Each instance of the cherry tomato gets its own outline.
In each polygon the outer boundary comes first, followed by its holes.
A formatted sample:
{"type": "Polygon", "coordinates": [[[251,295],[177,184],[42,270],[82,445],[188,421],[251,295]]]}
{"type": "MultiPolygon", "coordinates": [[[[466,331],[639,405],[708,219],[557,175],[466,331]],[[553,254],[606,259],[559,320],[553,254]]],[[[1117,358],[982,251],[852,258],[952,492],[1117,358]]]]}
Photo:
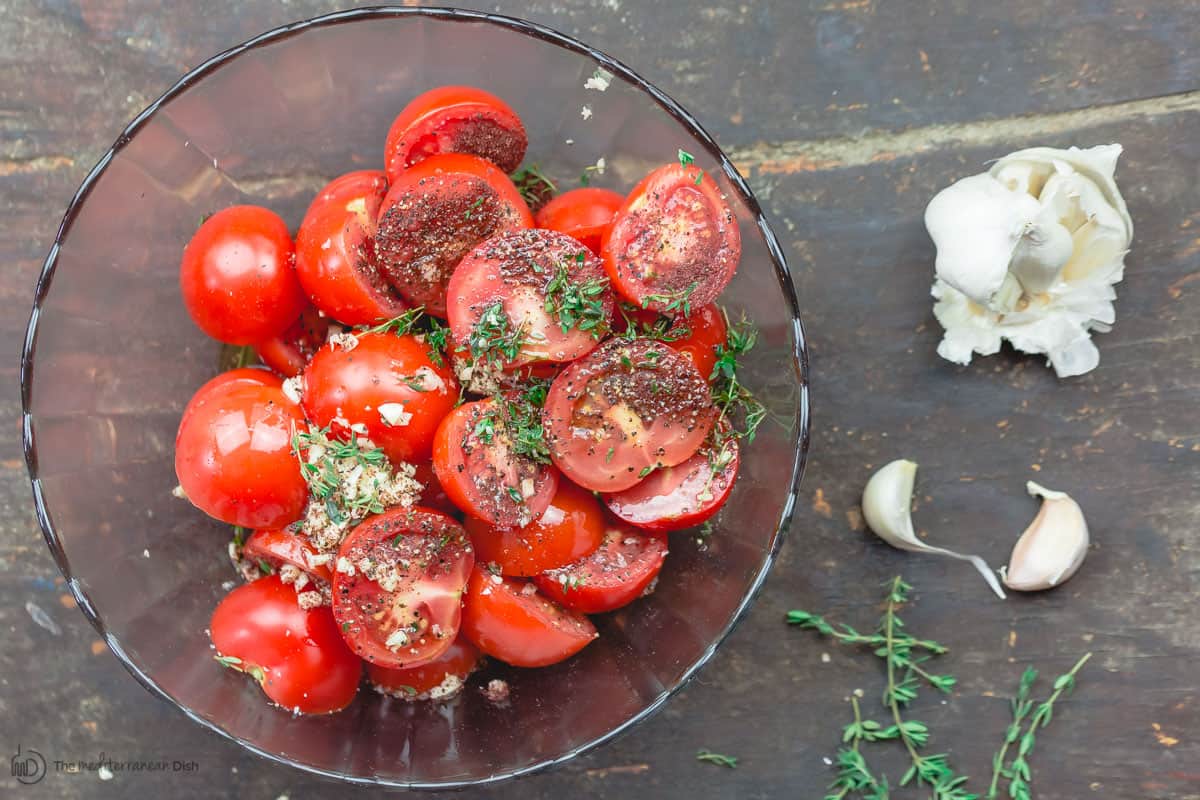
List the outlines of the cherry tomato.
{"type": "Polygon", "coordinates": [[[314,563],[313,559],[319,557],[319,553],[308,539],[284,529],[261,529],[253,532],[243,545],[243,553],[246,558],[254,560],[262,559],[275,566],[286,564],[294,566],[309,574],[328,582],[332,582],[332,571],[326,563],[314,563]]]}
{"type": "Polygon", "coordinates": [[[324,187],[311,202],[299,229],[296,240],[296,271],[300,282],[312,303],[331,318],[348,325],[369,324],[397,316],[408,308],[408,304],[396,294],[379,272],[374,239],[378,212],[387,190],[387,180],[381,171],[357,171],[340,176],[324,187]]]}
{"type": "Polygon", "coordinates": [[[362,673],[361,663],[342,640],[330,609],[324,606],[306,610],[299,607],[296,591],[275,576],[267,576],[235,588],[217,606],[210,624],[211,638],[222,663],[253,676],[271,700],[286,710],[312,714],[335,712],[348,706],[356,694],[362,673]]]}
{"type": "Polygon", "coordinates": [[[463,514],[446,493],[436,475],[431,461],[420,461],[415,464],[415,470],[414,479],[423,486],[418,505],[436,510],[454,516],[459,517],[463,514]]]}
{"type": "Polygon", "coordinates": [[[461,351],[474,352],[476,339],[488,341],[497,324],[509,331],[521,331],[514,353],[500,356],[504,368],[535,362],[569,362],[593,350],[608,330],[613,311],[613,298],[601,262],[574,239],[554,231],[531,229],[498,235],[482,243],[463,258],[448,282],[447,295],[455,299],[446,312],[454,341],[461,351]]]}
{"type": "Polygon", "coordinates": [[[533,580],[543,594],[568,608],[585,613],[603,613],[626,605],[641,596],[659,573],[667,552],[666,537],[641,531],[617,522],[607,530],[603,544],[590,555],[568,566],[545,573],[533,580]]]}
{"type": "Polygon", "coordinates": [[[182,489],[193,504],[211,516],[230,524],[251,528],[279,528],[301,518],[309,492],[291,447],[293,432],[305,422],[299,407],[276,386],[260,386],[234,381],[206,392],[183,418],[176,438],[175,469],[182,489]]]}
{"type": "Polygon", "coordinates": [[[527,137],[520,119],[510,107],[497,97],[480,89],[466,86],[444,86],[423,93],[410,102],[395,119],[388,133],[385,148],[385,162],[389,179],[395,181],[402,171],[433,155],[448,153],[464,153],[480,157],[495,164],[506,173],[516,170],[523,158],[527,145],[527,137]]]}
{"type": "Polygon", "coordinates": [[[458,384],[449,366],[435,364],[430,357],[429,347],[412,335],[398,336],[392,333],[361,333],[356,336],[357,344],[350,348],[332,341],[316,353],[305,372],[302,402],[307,418],[319,427],[334,424],[334,432],[340,436],[348,436],[347,427],[352,427],[385,451],[392,462],[418,461],[429,457],[437,424],[453,409],[458,397],[458,384]]]}
{"type": "Polygon", "coordinates": [[[211,379],[200,387],[193,395],[186,405],[182,416],[186,417],[209,392],[227,384],[281,387],[282,383],[280,378],[263,367],[243,367],[224,372],[211,379]]]}
{"type": "Polygon", "coordinates": [[[435,435],[433,454],[434,470],[448,497],[466,513],[491,524],[504,527],[520,527],[539,517],[548,507],[558,486],[558,473],[554,467],[527,453],[518,453],[515,438],[522,420],[514,418],[507,403],[490,398],[461,405],[443,420],[435,435]]]}
{"type": "Polygon", "coordinates": [[[449,683],[451,691],[446,691],[447,678],[452,677],[464,681],[478,666],[483,655],[473,644],[460,634],[441,655],[420,666],[402,669],[394,669],[367,663],[367,677],[378,691],[402,698],[414,699],[442,686],[445,693],[436,699],[443,699],[456,693],[453,681],[449,683]]]}
{"type": "Polygon", "coordinates": [[[270,210],[256,206],[235,206],[215,213],[202,224],[185,248],[181,265],[180,282],[184,304],[196,324],[209,336],[220,341],[237,345],[253,344],[279,334],[295,321],[304,307],[304,296],[295,274],[293,244],[284,221],[270,210]]]}
{"type": "Polygon", "coordinates": [[[285,377],[293,377],[301,374],[314,353],[325,343],[330,324],[328,318],[322,316],[315,307],[309,306],[289,328],[277,336],[255,345],[256,353],[265,364],[277,373],[285,377]]]}
{"type": "Polygon", "coordinates": [[[734,275],[741,253],[740,231],[736,220],[713,178],[692,165],[671,164],[654,170],[633,189],[606,232],[602,248],[604,263],[616,290],[628,300],[638,305],[674,315],[687,314],[687,309],[713,303],[734,275]]]}
{"type": "Polygon", "coordinates": [[[600,255],[603,236],[611,224],[614,216],[625,200],[623,196],[610,189],[587,187],[568,191],[554,198],[539,210],[535,216],[535,226],[560,232],[570,236],[584,245],[596,255],[600,255]]]}
{"type": "Polygon", "coordinates": [[[495,563],[505,576],[535,576],[547,570],[562,566],[588,555],[600,545],[604,535],[604,518],[600,505],[590,493],[568,481],[560,481],[553,499],[541,516],[523,528],[505,528],[493,526],[470,517],[466,520],[465,525],[474,547],[477,561],[482,564],[495,563]]]}
{"type": "Polygon", "coordinates": [[[431,156],[395,177],[380,210],[375,245],[381,273],[405,298],[434,315],[445,317],[447,308],[446,286],[457,264],[472,248],[496,234],[532,227],[532,216],[510,178],[493,164],[471,155],[452,154],[431,156]]]}
{"type": "Polygon", "coordinates": [[[533,583],[493,575],[476,567],[470,577],[464,599],[462,633],[486,654],[517,667],[539,667],[559,662],[575,654],[597,637],[595,626],[583,615],[566,609],[540,594],[533,583]]]}
{"type": "Polygon", "coordinates": [[[678,464],[692,456],[701,446],[718,416],[710,400],[709,386],[686,357],[663,344],[649,339],[614,338],[603,343],[593,352],[568,366],[551,384],[542,414],[552,461],[568,478],[588,489],[607,492],[622,491],[640,482],[656,468],[678,464]]]}
{"type": "Polygon", "coordinates": [[[634,328],[633,335],[644,335],[661,340],[665,344],[689,357],[702,377],[709,378],[716,361],[716,348],[726,343],[727,327],[725,316],[720,307],[714,304],[691,310],[690,316],[670,317],[649,309],[643,309],[626,302],[621,304],[613,326],[615,332],[627,334],[630,327],[634,328]]]}
{"type": "Polygon", "coordinates": [[[370,663],[393,668],[415,667],[437,658],[449,648],[460,627],[462,590],[475,559],[464,529],[450,516],[428,509],[398,507],[370,517],[353,529],[339,548],[333,586],[333,611],[345,639],[359,656],[370,663]]]}
{"type": "Polygon", "coordinates": [[[738,443],[730,437],[717,448],[710,439],[695,455],[678,465],[657,470],[636,485],[623,491],[605,496],[605,504],[619,518],[640,528],[653,531],[672,531],[700,524],[713,516],[727,500],[735,482],[740,462],[738,443]]]}

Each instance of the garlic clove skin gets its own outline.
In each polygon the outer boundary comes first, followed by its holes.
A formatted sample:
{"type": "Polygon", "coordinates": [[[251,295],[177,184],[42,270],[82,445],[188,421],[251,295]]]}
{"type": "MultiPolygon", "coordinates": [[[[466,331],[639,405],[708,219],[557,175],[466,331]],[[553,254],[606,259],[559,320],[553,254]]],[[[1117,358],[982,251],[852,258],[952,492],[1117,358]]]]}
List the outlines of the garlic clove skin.
{"type": "Polygon", "coordinates": [[[1015,544],[1008,566],[1004,574],[1004,583],[1008,588],[1018,591],[1039,591],[1060,585],[1076,573],[1086,556],[1090,542],[1087,524],[1079,505],[1066,493],[1051,490],[1029,481],[1026,488],[1032,496],[1044,498],[1037,515],[1015,544]]]}

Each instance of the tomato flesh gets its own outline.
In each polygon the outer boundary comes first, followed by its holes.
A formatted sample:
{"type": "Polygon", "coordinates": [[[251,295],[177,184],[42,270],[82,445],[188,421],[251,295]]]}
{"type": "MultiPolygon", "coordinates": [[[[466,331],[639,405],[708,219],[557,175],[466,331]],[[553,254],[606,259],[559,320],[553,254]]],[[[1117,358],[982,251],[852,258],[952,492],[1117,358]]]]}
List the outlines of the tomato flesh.
{"type": "Polygon", "coordinates": [[[330,325],[329,320],[321,315],[315,307],[309,306],[287,330],[277,336],[255,345],[256,354],[271,369],[284,377],[294,377],[302,373],[305,367],[317,350],[325,343],[330,325]]]}
{"type": "Polygon", "coordinates": [[[308,539],[284,529],[261,529],[253,532],[243,545],[243,557],[253,560],[262,559],[277,567],[283,564],[288,564],[327,582],[332,582],[332,572],[329,566],[321,561],[317,550],[308,539]]]}
{"type": "Polygon", "coordinates": [[[728,439],[717,448],[710,442],[695,455],[678,465],[657,470],[637,485],[623,491],[605,496],[604,500],[609,509],[620,519],[645,530],[666,532],[699,525],[716,514],[729,497],[741,462],[737,440],[728,439]]]}
{"type": "Polygon", "coordinates": [[[661,570],[667,551],[666,538],[617,523],[606,531],[604,542],[590,555],[570,565],[540,575],[533,580],[543,594],[566,607],[584,613],[601,613],[617,609],[642,596],[661,570]]]}
{"type": "Polygon", "coordinates": [[[536,227],[557,231],[576,239],[596,255],[600,255],[604,235],[610,226],[615,215],[624,202],[624,196],[610,189],[586,187],[568,191],[550,200],[535,215],[536,227]]]}
{"type": "Polygon", "coordinates": [[[452,681],[447,685],[447,678],[452,677],[464,681],[479,665],[482,655],[472,643],[460,634],[441,655],[419,666],[400,669],[395,669],[367,663],[367,678],[377,690],[397,697],[415,699],[421,695],[427,695],[433,690],[451,688],[441,698],[447,697],[455,693],[452,681]]]}

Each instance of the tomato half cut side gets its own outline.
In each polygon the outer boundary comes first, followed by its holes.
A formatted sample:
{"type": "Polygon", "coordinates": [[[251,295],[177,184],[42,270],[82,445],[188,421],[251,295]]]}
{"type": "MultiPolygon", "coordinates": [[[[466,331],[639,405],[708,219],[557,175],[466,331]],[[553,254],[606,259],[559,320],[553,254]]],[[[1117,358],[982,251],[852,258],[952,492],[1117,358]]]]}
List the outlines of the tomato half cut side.
{"type": "Polygon", "coordinates": [[[441,655],[417,667],[395,669],[367,663],[367,676],[373,687],[381,693],[407,700],[433,699],[443,700],[453,696],[461,690],[467,677],[478,667],[482,658],[482,653],[460,633],[441,655]]]}
{"type": "Polygon", "coordinates": [[[453,518],[431,509],[398,507],[368,518],[353,529],[339,548],[333,584],[333,611],[344,637],[356,654],[370,663],[393,668],[407,668],[426,663],[447,651],[460,627],[463,588],[475,560],[465,531],[453,518]]]}
{"type": "Polygon", "coordinates": [[[490,354],[508,368],[529,363],[571,361],[594,349],[607,332],[613,312],[613,296],[600,261],[577,241],[562,233],[537,228],[506,233],[486,240],[463,258],[448,281],[447,294],[454,299],[446,315],[458,350],[476,356],[484,346],[493,347],[498,331],[515,338],[513,352],[490,354]]]}
{"type": "Polygon", "coordinates": [[[504,575],[529,577],[572,562],[589,554],[599,546],[604,536],[604,516],[600,505],[591,493],[568,481],[560,480],[554,497],[544,512],[527,526],[519,528],[500,528],[469,517],[464,524],[472,540],[478,563],[495,564],[504,575]]]}
{"type": "Polygon", "coordinates": [[[277,336],[255,345],[255,350],[259,358],[273,371],[284,377],[294,377],[302,373],[306,365],[321,346],[325,344],[330,325],[329,319],[325,317],[313,306],[308,306],[288,329],[277,336]]]}
{"type": "Polygon", "coordinates": [[[679,464],[692,456],[703,444],[718,416],[710,398],[709,387],[688,358],[655,340],[614,338],[603,343],[593,352],[568,366],[551,384],[542,414],[552,461],[569,479],[586,488],[603,492],[621,491],[637,484],[657,468],[679,464]]]}
{"type": "Polygon", "coordinates": [[[610,189],[585,187],[568,191],[550,200],[535,214],[535,225],[539,228],[554,230],[570,236],[580,242],[596,255],[600,255],[603,237],[610,226],[616,213],[625,201],[625,197],[610,189]]]}
{"type": "Polygon", "coordinates": [[[729,497],[736,479],[740,463],[739,448],[736,439],[729,438],[719,444],[714,444],[711,440],[695,455],[678,465],[657,470],[640,483],[621,492],[605,495],[604,502],[615,516],[642,529],[659,532],[677,530],[701,524],[716,514],[729,497]]]}
{"type": "Polygon", "coordinates": [[[742,250],[738,223],[714,179],[694,165],[670,164],[652,171],[632,190],[605,235],[602,250],[605,266],[617,291],[628,300],[643,307],[675,315],[714,302],[735,273],[742,250]]]}
{"type": "Polygon", "coordinates": [[[243,557],[254,560],[261,559],[276,567],[287,564],[328,582],[332,581],[332,571],[327,562],[328,556],[322,557],[308,539],[284,529],[261,529],[253,532],[243,545],[243,557]]]}
{"type": "Polygon", "coordinates": [[[649,309],[643,309],[626,301],[619,304],[613,327],[615,331],[628,337],[643,336],[656,339],[689,357],[701,376],[709,380],[717,357],[716,349],[727,341],[727,320],[720,306],[713,304],[691,309],[690,315],[671,317],[649,309]]]}
{"type": "Polygon", "coordinates": [[[447,309],[446,290],[450,277],[458,263],[472,248],[496,234],[532,227],[532,215],[510,178],[493,164],[468,154],[433,155],[395,177],[380,209],[375,245],[380,271],[390,284],[411,303],[423,306],[428,313],[444,317],[447,309]]]}
{"type": "Polygon", "coordinates": [[[477,567],[471,574],[464,599],[462,633],[485,653],[511,665],[521,667],[540,667],[563,661],[581,650],[598,636],[594,625],[583,615],[565,608],[539,593],[536,585],[530,582],[497,576],[477,567]]]}
{"type": "Polygon", "coordinates": [[[615,523],[608,528],[602,545],[589,556],[568,566],[545,573],[534,580],[540,591],[549,598],[568,608],[587,614],[608,612],[626,605],[644,594],[659,574],[667,554],[666,536],[637,530],[622,523],[615,523]]]}
{"type": "Polygon", "coordinates": [[[514,172],[520,164],[527,148],[527,136],[520,118],[503,100],[483,90],[467,86],[445,86],[430,90],[413,99],[398,115],[389,129],[385,146],[385,162],[389,178],[394,181],[406,169],[434,155],[449,153],[464,153],[480,157],[495,164],[506,173],[514,172]]]}
{"type": "Polygon", "coordinates": [[[461,405],[443,420],[435,435],[433,453],[434,472],[450,499],[467,514],[494,525],[505,527],[521,527],[538,518],[549,506],[559,483],[558,470],[522,447],[515,438],[515,424],[504,403],[490,398],[461,405]]]}

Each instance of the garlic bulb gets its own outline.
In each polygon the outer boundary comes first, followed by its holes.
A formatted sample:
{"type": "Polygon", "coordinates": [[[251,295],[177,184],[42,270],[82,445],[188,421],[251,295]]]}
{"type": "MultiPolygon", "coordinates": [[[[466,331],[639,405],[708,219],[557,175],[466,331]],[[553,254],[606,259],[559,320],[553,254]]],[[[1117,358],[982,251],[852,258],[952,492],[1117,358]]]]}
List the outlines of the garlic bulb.
{"type": "Polygon", "coordinates": [[[986,173],[965,178],[936,194],[925,211],[925,224],[937,248],[934,314],[946,331],[937,354],[955,363],[968,364],[974,353],[994,355],[1006,339],[1024,353],[1044,353],[1059,377],[1077,376],[1097,367],[1100,355],[1090,337],[1091,330],[1107,332],[1115,320],[1113,286],[1122,280],[1125,255],[1132,241],[1133,225],[1113,175],[1122,146],[1115,144],[1084,149],[1029,148],[1003,157],[986,173]]]}
{"type": "Polygon", "coordinates": [[[1051,588],[1064,582],[1076,572],[1085,558],[1089,545],[1089,532],[1082,511],[1076,502],[1065,493],[1051,490],[1030,481],[1026,484],[1029,494],[1044,498],[1041,508],[1033,521],[1017,541],[1004,574],[1004,584],[1016,591],[1035,591],[1051,588]]]}
{"type": "Polygon", "coordinates": [[[917,468],[917,463],[901,459],[893,461],[879,469],[868,481],[863,493],[862,504],[864,518],[872,531],[890,545],[904,550],[941,555],[970,562],[983,576],[995,593],[1003,600],[1005,595],[990,567],[979,556],[967,555],[925,544],[917,537],[912,522],[910,509],[917,468]]]}

